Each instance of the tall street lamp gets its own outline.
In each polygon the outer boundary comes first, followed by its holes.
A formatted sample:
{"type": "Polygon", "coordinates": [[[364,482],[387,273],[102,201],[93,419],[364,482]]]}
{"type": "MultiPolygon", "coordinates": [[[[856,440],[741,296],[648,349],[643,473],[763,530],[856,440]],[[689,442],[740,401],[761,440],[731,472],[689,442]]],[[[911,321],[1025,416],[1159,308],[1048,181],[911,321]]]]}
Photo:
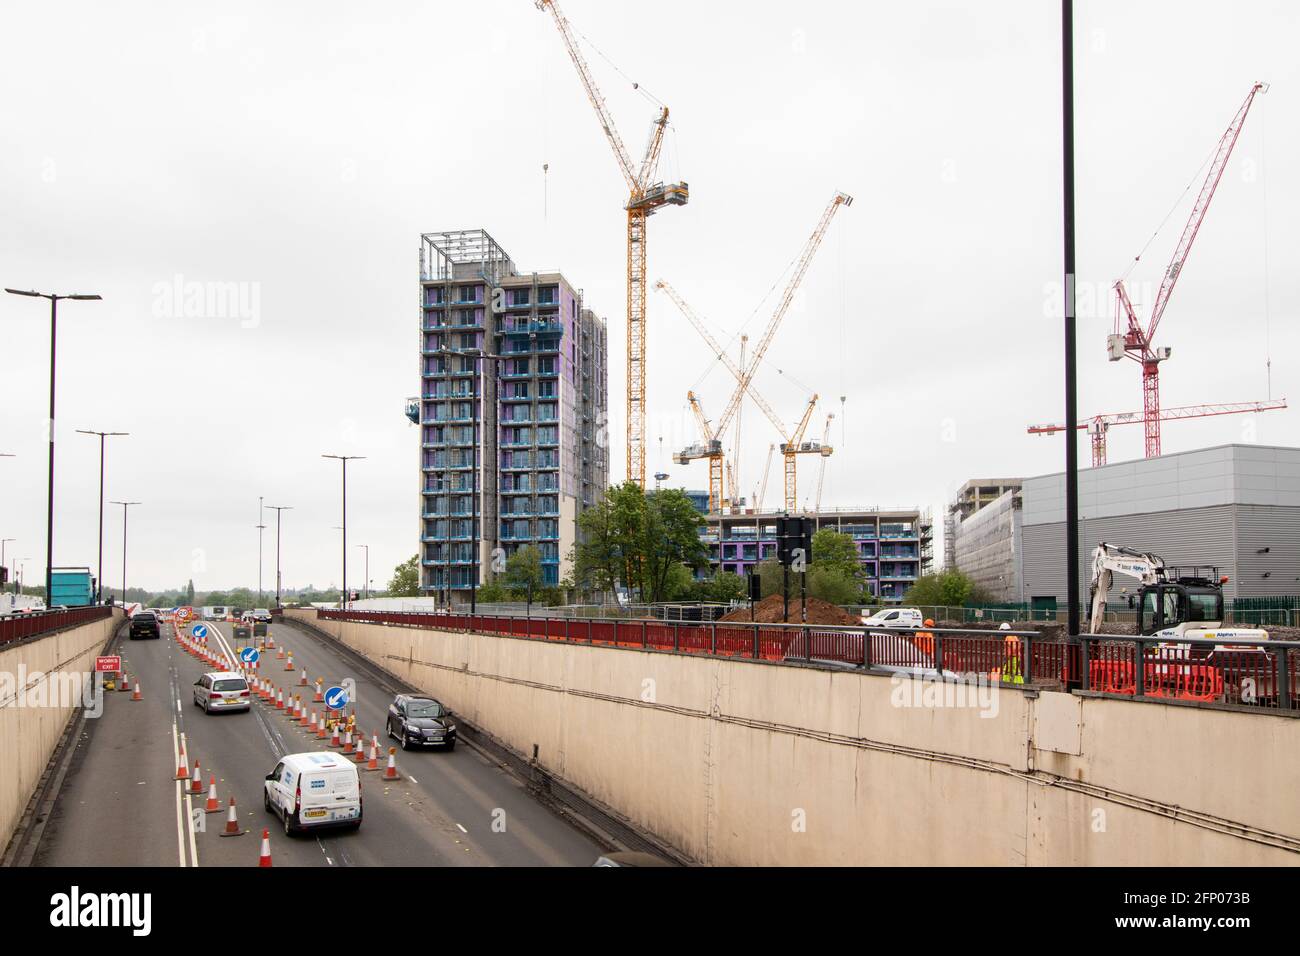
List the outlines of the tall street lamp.
{"type": "Polygon", "coordinates": [[[5,288],[6,293],[29,297],[47,298],[51,305],[50,391],[49,398],[48,443],[47,516],[47,546],[45,584],[47,607],[49,602],[52,589],[54,472],[55,450],[55,402],[57,323],[57,302],[64,299],[79,300],[101,300],[101,296],[97,294],[56,294],[5,288]]]}
{"type": "Polygon", "coordinates": [[[1076,435],[1077,427],[1076,293],[1075,282],[1076,276],[1074,126],[1073,0],[1062,0],[1061,12],[1062,32],[1063,239],[1064,305],[1064,369],[1066,448],[1066,500],[1067,632],[1071,637],[1080,634],[1080,590],[1078,458],[1076,435]]]}
{"type": "Polygon", "coordinates": [[[363,459],[367,456],[357,456],[326,454],[322,454],[322,457],[340,460],[342,465],[342,570],[342,590],[340,608],[346,609],[349,595],[347,588],[347,569],[346,552],[347,544],[346,521],[347,514],[346,501],[346,474],[348,461],[363,459]]]}
{"type": "MultiPolygon", "coordinates": [[[[0,569],[5,568],[4,552],[6,544],[17,540],[14,538],[0,538],[0,569]]],[[[0,593],[3,593],[3,584],[0,584],[0,593]]]]}
{"type": "Polygon", "coordinates": [[[77,429],[77,433],[100,436],[99,515],[98,556],[98,569],[96,583],[96,603],[102,604],[103,576],[103,519],[104,497],[105,451],[105,437],[128,436],[127,432],[108,432],[85,429],[77,429]]]}
{"type": "Polygon", "coordinates": [[[276,525],[276,607],[281,608],[281,567],[280,563],[281,551],[280,540],[281,542],[281,513],[285,510],[292,510],[292,506],[266,506],[277,512],[276,525]]]}
{"type": "Polygon", "coordinates": [[[112,504],[123,506],[123,540],[122,544],[123,550],[122,587],[121,597],[123,609],[126,609],[127,555],[127,517],[130,506],[142,504],[138,501],[113,501],[112,504]]]}
{"type": "Polygon", "coordinates": [[[264,513],[263,496],[259,496],[259,523],[256,527],[259,532],[258,578],[258,604],[261,605],[263,598],[262,580],[263,558],[263,532],[265,528],[264,519],[264,513]]]}

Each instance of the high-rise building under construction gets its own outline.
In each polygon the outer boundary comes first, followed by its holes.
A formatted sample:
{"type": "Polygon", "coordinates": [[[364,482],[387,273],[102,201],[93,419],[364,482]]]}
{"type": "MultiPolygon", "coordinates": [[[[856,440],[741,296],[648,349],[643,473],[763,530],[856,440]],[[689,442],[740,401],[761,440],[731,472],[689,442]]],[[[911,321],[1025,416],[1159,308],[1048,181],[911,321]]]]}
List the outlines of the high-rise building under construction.
{"type": "Polygon", "coordinates": [[[599,501],[608,486],[606,321],[584,307],[582,291],[557,271],[523,273],[487,232],[477,229],[422,234],[420,260],[420,399],[411,402],[407,414],[420,425],[421,591],[456,604],[468,602],[471,586],[485,584],[517,549],[531,545],[540,552],[544,583],[557,584],[567,576],[580,513],[599,501]]]}

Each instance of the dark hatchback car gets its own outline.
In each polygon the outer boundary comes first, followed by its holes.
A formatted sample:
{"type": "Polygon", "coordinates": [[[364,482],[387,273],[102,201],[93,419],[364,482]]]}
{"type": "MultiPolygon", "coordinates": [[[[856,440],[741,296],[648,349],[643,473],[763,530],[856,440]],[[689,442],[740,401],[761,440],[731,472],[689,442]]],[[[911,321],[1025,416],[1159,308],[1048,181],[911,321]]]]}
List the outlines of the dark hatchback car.
{"type": "Polygon", "coordinates": [[[159,639],[161,635],[160,623],[156,614],[148,611],[139,611],[131,617],[129,629],[129,638],[133,640],[138,638],[159,639]]]}
{"type": "Polygon", "coordinates": [[[387,736],[398,739],[404,750],[422,746],[440,746],[450,751],[455,749],[457,733],[456,725],[450,711],[434,698],[414,695],[398,695],[390,706],[386,722],[387,736]]]}

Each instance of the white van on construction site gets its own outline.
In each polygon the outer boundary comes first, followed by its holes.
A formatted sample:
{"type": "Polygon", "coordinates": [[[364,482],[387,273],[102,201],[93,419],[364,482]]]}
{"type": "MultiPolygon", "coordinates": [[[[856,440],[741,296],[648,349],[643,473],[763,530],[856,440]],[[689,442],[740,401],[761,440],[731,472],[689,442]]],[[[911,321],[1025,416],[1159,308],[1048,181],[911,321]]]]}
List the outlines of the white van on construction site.
{"type": "Polygon", "coordinates": [[[264,786],[264,807],[281,817],[287,836],[305,829],[336,826],[360,827],[362,820],[362,802],[360,776],[355,764],[332,752],[307,752],[284,756],[271,773],[266,776],[264,786]]]}
{"type": "Polygon", "coordinates": [[[869,616],[863,615],[861,620],[862,626],[877,627],[910,628],[923,626],[924,620],[920,610],[915,608],[883,608],[869,616]]]}

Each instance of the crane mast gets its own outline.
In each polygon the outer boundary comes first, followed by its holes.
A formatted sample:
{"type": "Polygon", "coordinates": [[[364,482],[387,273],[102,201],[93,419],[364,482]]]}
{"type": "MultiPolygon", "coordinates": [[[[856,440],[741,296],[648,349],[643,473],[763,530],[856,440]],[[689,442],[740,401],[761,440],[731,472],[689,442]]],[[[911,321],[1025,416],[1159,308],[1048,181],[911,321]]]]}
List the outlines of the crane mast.
{"type": "Polygon", "coordinates": [[[1267,84],[1256,82],[1252,88],[1218,143],[1207,174],[1162,280],[1152,307],[1147,327],[1143,330],[1122,279],[1116,280],[1116,332],[1108,337],[1109,360],[1116,361],[1129,356],[1142,366],[1145,438],[1145,458],[1161,455],[1161,420],[1159,390],[1159,366],[1172,353],[1169,348],[1155,348],[1153,344],[1155,334],[1203,221],[1255,96],[1268,90],[1267,84]],[[1121,320],[1126,324],[1125,332],[1120,331],[1121,320]]]}
{"type": "Polygon", "coordinates": [[[551,14],[628,187],[626,267],[627,271],[627,477],[644,489],[646,452],[644,433],[646,398],[646,294],[647,218],[664,205],[685,205],[690,197],[686,182],[664,184],[654,181],[669,113],[667,106],[662,107],[652,126],[650,137],[640,167],[634,167],[603,97],[581,52],[569,22],[554,0],[534,0],[538,9],[551,14]]]}

